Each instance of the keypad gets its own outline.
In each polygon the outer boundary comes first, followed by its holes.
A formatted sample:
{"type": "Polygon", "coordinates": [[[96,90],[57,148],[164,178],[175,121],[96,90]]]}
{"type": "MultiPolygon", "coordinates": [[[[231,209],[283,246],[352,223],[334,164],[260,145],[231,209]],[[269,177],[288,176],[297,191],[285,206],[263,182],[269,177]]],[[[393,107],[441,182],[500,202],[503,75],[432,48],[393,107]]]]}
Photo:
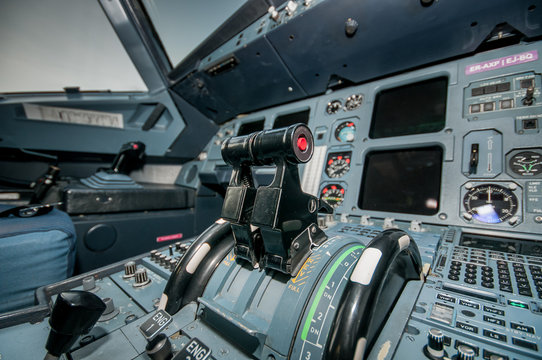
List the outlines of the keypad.
{"type": "Polygon", "coordinates": [[[447,276],[448,280],[469,285],[478,285],[486,289],[497,289],[502,292],[517,295],[542,299],[542,263],[540,266],[540,258],[515,254],[502,253],[498,251],[468,248],[469,247],[456,246],[453,250],[447,276]]]}

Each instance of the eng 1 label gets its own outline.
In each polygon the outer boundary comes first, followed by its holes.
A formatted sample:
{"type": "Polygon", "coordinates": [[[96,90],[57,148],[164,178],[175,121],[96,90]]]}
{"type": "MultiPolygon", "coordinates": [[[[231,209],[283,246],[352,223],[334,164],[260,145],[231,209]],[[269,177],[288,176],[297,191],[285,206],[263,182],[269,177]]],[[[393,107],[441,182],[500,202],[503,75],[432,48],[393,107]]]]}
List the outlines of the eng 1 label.
{"type": "Polygon", "coordinates": [[[534,61],[538,60],[538,52],[534,50],[513,55],[490,60],[474,64],[467,65],[465,69],[465,75],[472,75],[478,73],[494,70],[506,67],[517,65],[534,61]]]}
{"type": "Polygon", "coordinates": [[[149,340],[153,338],[163,329],[170,323],[172,319],[170,315],[166,312],[162,310],[159,310],[150,318],[140,325],[139,329],[145,337],[145,338],[149,340]]]}

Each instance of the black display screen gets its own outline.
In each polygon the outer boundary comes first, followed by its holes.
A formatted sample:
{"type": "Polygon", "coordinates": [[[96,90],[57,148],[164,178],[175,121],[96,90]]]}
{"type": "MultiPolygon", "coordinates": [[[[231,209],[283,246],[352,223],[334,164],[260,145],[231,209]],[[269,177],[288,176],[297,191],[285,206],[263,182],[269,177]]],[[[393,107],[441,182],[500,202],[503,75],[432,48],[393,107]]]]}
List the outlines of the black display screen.
{"type": "Polygon", "coordinates": [[[433,215],[438,213],[441,182],[441,175],[443,152],[441,148],[437,146],[420,148],[371,152],[365,157],[364,170],[358,205],[361,209],[390,212],[426,215],[433,215]]]}
{"type": "Polygon", "coordinates": [[[379,138],[436,132],[442,130],[445,125],[446,104],[448,79],[444,77],[440,77],[386,90],[379,92],[376,97],[369,137],[374,139],[379,138]]]}
{"type": "Polygon", "coordinates": [[[308,124],[310,112],[310,109],[305,110],[293,113],[280,115],[276,118],[274,123],[273,128],[274,129],[285,127],[295,124],[299,123],[308,124]]]}
{"type": "Polygon", "coordinates": [[[534,257],[538,257],[542,256],[542,244],[529,240],[523,240],[507,238],[502,238],[493,236],[489,236],[470,234],[462,234],[459,244],[462,246],[487,250],[516,254],[529,255],[534,257]]]}
{"type": "Polygon", "coordinates": [[[262,120],[244,123],[240,126],[239,130],[237,135],[241,136],[242,135],[246,135],[250,134],[254,132],[263,130],[264,126],[264,121],[266,121],[262,119],[262,120]]]}

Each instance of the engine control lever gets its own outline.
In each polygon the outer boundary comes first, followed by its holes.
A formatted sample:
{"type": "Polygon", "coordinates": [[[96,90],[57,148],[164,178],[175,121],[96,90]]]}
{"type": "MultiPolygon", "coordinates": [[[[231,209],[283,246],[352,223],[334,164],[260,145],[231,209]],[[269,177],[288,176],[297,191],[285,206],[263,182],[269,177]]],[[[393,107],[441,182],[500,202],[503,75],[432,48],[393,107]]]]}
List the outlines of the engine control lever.
{"type": "MultiPolygon", "coordinates": [[[[219,243],[224,242],[226,237],[231,231],[230,223],[222,219],[219,219],[203,232],[192,244],[186,253],[177,264],[166,285],[159,304],[159,309],[163,310],[172,315],[177,313],[184,303],[186,293],[199,267],[204,265],[208,258],[215,260],[212,255],[215,250],[220,247],[219,243]]],[[[222,251],[231,251],[231,244],[222,251]]]]}
{"type": "Polygon", "coordinates": [[[52,312],[49,321],[51,329],[45,346],[48,352],[45,357],[45,360],[57,359],[62,354],[68,351],[80,335],[84,334],[89,332],[105,310],[106,306],[102,300],[96,295],[90,292],[74,290],[60,293],[53,306],[52,312]]]}
{"type": "Polygon", "coordinates": [[[229,138],[222,144],[222,154],[224,161],[234,167],[231,183],[226,193],[222,215],[231,222],[236,243],[235,248],[237,256],[250,259],[253,264],[258,263],[259,267],[274,269],[295,276],[306,259],[310,256],[313,246],[321,244],[327,237],[317,224],[317,216],[319,205],[319,199],[302,191],[297,164],[309,162],[314,152],[314,140],[310,130],[305,124],[296,124],[284,128],[260,131],[249,135],[229,138]],[[269,186],[260,186],[256,191],[250,181],[242,182],[245,177],[251,178],[250,166],[269,165],[276,165],[275,177],[269,186]]]}

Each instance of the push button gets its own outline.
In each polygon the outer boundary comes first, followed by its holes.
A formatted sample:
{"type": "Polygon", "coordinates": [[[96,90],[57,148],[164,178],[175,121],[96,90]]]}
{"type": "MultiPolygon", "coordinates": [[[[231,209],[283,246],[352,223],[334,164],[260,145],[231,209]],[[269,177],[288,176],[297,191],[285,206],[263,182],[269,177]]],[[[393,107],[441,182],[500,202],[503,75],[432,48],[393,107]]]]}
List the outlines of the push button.
{"type": "Polygon", "coordinates": [[[459,300],[459,303],[460,305],[475,309],[479,309],[480,307],[480,305],[476,303],[464,300],[459,300]]]}
{"type": "Polygon", "coordinates": [[[501,316],[505,316],[505,311],[500,309],[492,308],[493,307],[484,306],[483,310],[486,312],[497,315],[501,316]]]}
{"type": "Polygon", "coordinates": [[[512,337],[512,343],[515,345],[525,348],[535,351],[538,351],[538,347],[536,343],[533,343],[525,340],[512,337]]]}
{"type": "Polygon", "coordinates": [[[521,324],[518,324],[511,321],[510,326],[512,329],[521,331],[526,332],[532,334],[534,334],[534,329],[533,327],[521,324]]]}
{"type": "Polygon", "coordinates": [[[503,109],[509,109],[513,107],[513,100],[511,99],[500,100],[500,108],[503,109]]]}
{"type": "Polygon", "coordinates": [[[482,87],[477,87],[479,88],[475,88],[471,89],[471,95],[474,96],[478,96],[483,95],[484,91],[484,88],[482,87]]]}
{"type": "Polygon", "coordinates": [[[481,112],[481,104],[474,104],[470,105],[470,113],[477,113],[481,112]]]}
{"type": "Polygon", "coordinates": [[[483,352],[483,359],[488,360],[509,360],[509,357],[504,355],[498,354],[494,352],[484,349],[483,352]]]}
{"type": "Polygon", "coordinates": [[[507,82],[503,83],[497,84],[497,92],[502,92],[509,91],[511,87],[511,83],[510,82],[507,82]]]}
{"type": "Polygon", "coordinates": [[[499,341],[506,342],[507,340],[507,339],[506,335],[502,334],[492,331],[485,329],[483,331],[483,335],[489,338],[491,338],[499,341]]]}
{"type": "Polygon", "coordinates": [[[506,324],[506,322],[504,320],[492,317],[485,315],[484,314],[483,319],[484,321],[489,323],[501,326],[505,326],[506,324]]]}
{"type": "Polygon", "coordinates": [[[461,322],[456,322],[456,328],[457,328],[473,333],[478,333],[478,327],[468,324],[461,322]]]}
{"type": "Polygon", "coordinates": [[[497,86],[495,85],[489,85],[484,87],[484,94],[491,94],[497,92],[497,86]]]}

